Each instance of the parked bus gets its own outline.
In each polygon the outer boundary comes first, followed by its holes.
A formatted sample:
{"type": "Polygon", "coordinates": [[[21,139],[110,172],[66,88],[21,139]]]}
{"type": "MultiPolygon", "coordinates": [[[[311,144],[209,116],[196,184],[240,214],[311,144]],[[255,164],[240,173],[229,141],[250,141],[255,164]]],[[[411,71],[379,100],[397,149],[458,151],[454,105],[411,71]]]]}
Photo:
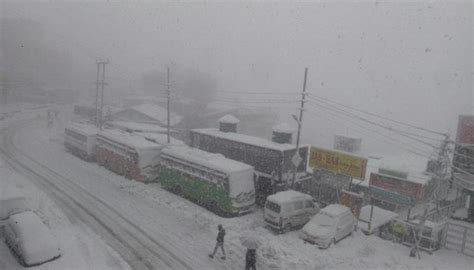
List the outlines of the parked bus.
{"type": "Polygon", "coordinates": [[[77,156],[85,160],[94,160],[95,157],[96,139],[98,132],[97,128],[93,126],[85,124],[74,123],[65,128],[65,133],[64,144],[68,151],[77,156]]]}
{"type": "Polygon", "coordinates": [[[162,187],[206,207],[217,214],[223,216],[243,214],[251,211],[255,202],[254,173],[253,167],[246,164],[228,159],[220,154],[214,154],[186,146],[171,146],[162,150],[159,172],[159,177],[162,187]]]}
{"type": "Polygon", "coordinates": [[[112,171],[118,174],[134,180],[145,182],[153,181],[156,177],[155,169],[159,162],[160,152],[165,145],[152,142],[140,136],[115,130],[105,130],[98,133],[97,140],[96,159],[99,165],[103,166],[112,171]]]}

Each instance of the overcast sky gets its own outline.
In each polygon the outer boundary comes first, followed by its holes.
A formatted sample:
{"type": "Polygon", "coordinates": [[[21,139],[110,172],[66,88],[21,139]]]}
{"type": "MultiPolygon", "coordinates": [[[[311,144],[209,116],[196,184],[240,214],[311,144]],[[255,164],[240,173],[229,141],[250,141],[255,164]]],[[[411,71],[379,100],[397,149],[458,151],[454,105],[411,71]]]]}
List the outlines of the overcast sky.
{"type": "MultiPolygon", "coordinates": [[[[43,23],[46,38],[61,49],[70,51],[76,58],[76,63],[93,77],[95,73],[94,58],[105,57],[111,60],[109,78],[123,78],[132,89],[144,72],[153,69],[164,70],[169,63],[195,68],[216,78],[219,89],[230,91],[301,92],[304,68],[309,67],[307,92],[365,110],[432,129],[454,133],[458,114],[471,113],[473,104],[472,71],[472,18],[473,10],[471,1],[372,1],[314,1],[301,3],[281,2],[191,2],[141,2],[93,1],[85,3],[73,2],[28,2],[4,4],[2,15],[6,17],[22,17],[43,23]]],[[[383,142],[359,131],[353,125],[342,120],[339,124],[314,103],[308,106],[314,112],[305,114],[303,131],[306,141],[329,145],[335,132],[363,137],[365,145],[372,141],[383,142]]],[[[283,115],[291,115],[283,110],[283,115]]],[[[362,128],[366,134],[371,132],[362,128]]]]}

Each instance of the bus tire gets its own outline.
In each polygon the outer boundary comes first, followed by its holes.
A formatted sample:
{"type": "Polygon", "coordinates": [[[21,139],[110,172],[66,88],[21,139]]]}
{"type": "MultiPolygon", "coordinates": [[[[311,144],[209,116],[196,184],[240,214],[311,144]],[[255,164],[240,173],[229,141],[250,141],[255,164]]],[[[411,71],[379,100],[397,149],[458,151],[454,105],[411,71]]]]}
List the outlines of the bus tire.
{"type": "Polygon", "coordinates": [[[177,195],[182,196],[183,194],[182,187],[179,185],[175,185],[173,188],[173,193],[175,193],[177,195]]]}

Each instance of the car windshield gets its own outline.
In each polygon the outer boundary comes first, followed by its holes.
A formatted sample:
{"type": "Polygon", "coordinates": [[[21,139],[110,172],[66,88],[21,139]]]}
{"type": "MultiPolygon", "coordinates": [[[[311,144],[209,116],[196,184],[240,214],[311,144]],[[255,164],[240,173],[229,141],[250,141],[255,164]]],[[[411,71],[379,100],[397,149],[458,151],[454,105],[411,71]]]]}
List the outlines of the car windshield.
{"type": "Polygon", "coordinates": [[[273,202],[269,201],[268,200],[265,207],[270,210],[276,213],[280,213],[281,209],[280,205],[277,204],[273,202]]]}
{"type": "Polygon", "coordinates": [[[332,226],[335,224],[335,219],[332,217],[324,213],[321,213],[315,217],[313,222],[318,225],[323,227],[327,227],[332,226]]]}

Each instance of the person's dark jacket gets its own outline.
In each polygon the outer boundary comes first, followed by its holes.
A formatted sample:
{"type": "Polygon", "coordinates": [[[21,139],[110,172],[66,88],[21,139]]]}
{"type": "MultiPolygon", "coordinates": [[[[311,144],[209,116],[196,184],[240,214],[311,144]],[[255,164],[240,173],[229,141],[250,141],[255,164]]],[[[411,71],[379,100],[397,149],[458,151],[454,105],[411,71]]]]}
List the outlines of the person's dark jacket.
{"type": "Polygon", "coordinates": [[[255,264],[256,260],[256,250],[254,249],[248,249],[246,255],[246,261],[247,265],[248,265],[252,264],[251,265],[255,264]]]}
{"type": "Polygon", "coordinates": [[[224,242],[225,230],[226,229],[222,229],[218,232],[217,239],[216,238],[217,242],[222,243],[224,242]]]}

